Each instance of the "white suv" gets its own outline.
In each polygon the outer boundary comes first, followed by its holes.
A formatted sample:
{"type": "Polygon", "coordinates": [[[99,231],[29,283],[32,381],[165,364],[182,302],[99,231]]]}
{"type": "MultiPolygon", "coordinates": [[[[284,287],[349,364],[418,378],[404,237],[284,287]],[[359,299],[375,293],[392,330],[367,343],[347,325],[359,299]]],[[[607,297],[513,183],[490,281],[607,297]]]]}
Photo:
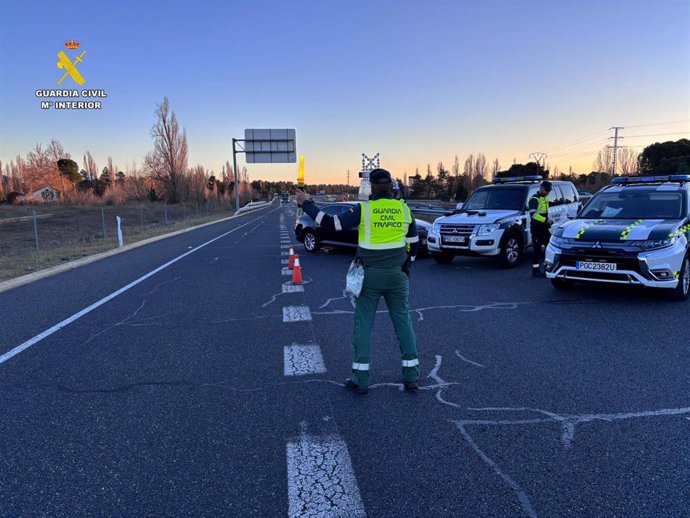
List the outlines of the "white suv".
{"type": "Polygon", "coordinates": [[[613,179],[613,184],[599,191],[576,218],[555,229],[545,254],[546,274],[556,288],[567,288],[577,281],[644,286],[665,289],[675,300],[688,300],[690,292],[690,175],[679,174],[668,176],[622,177],[613,179]]]}
{"type": "MultiPolygon", "coordinates": [[[[530,222],[527,206],[530,198],[538,192],[542,178],[538,176],[494,178],[493,184],[476,189],[464,204],[458,204],[458,208],[450,215],[439,218],[435,220],[429,233],[427,244],[433,258],[440,263],[450,263],[456,255],[495,256],[503,267],[513,267],[521,261],[527,246],[531,246],[530,222]]],[[[572,182],[562,181],[551,181],[553,187],[549,197],[549,217],[557,225],[575,217],[580,207],[578,193],[572,182]]]]}

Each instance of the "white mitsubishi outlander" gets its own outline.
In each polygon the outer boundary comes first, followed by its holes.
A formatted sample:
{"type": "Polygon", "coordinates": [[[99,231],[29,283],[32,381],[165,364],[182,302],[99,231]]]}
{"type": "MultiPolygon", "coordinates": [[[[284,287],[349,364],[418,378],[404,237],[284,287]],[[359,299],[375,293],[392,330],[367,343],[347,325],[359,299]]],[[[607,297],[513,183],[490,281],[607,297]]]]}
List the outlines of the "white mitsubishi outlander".
{"type": "MultiPolygon", "coordinates": [[[[427,246],[433,258],[440,263],[449,263],[458,255],[489,256],[497,257],[502,267],[513,267],[520,262],[527,247],[532,245],[527,204],[530,198],[538,192],[542,177],[538,176],[518,177],[493,178],[493,184],[476,189],[464,204],[458,204],[458,208],[452,214],[436,219],[428,235],[427,246]]],[[[552,181],[553,188],[549,196],[549,216],[557,225],[575,216],[580,206],[577,190],[571,182],[563,181],[552,181]]]]}

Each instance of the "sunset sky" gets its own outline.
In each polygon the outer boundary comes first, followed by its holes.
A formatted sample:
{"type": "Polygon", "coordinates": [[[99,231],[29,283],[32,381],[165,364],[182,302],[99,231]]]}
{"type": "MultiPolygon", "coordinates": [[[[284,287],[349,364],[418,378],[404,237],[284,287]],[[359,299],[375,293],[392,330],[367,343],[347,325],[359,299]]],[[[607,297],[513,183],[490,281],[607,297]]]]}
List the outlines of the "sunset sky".
{"type": "MultiPolygon", "coordinates": [[[[242,138],[245,128],[295,128],[298,152],[305,155],[307,183],[345,183],[348,168],[355,183],[363,154],[381,153],[382,165],[399,177],[442,161],[449,168],[457,154],[462,164],[469,153],[484,153],[489,163],[498,158],[503,168],[530,160],[529,153],[546,152],[549,166],[589,173],[598,150],[612,143],[610,126],[622,126],[620,143],[639,151],[650,143],[690,136],[690,0],[534,1],[384,1],[378,0],[179,2],[137,1],[39,2],[1,0],[0,9],[4,29],[0,33],[0,160],[5,163],[56,137],[81,166],[84,152],[90,150],[101,169],[110,155],[122,171],[134,161],[139,165],[152,146],[150,134],[155,106],[166,95],[189,139],[189,166],[200,164],[219,175],[224,162],[232,161],[231,138],[242,138]],[[87,82],[79,88],[69,76],[59,88],[104,89],[108,95],[100,111],[41,110],[35,90],[58,88],[57,51],[64,50],[73,59],[78,54],[63,47],[66,40],[78,40],[86,53],[78,68],[87,82]]],[[[248,165],[250,179],[296,179],[296,164],[248,165]]]]}

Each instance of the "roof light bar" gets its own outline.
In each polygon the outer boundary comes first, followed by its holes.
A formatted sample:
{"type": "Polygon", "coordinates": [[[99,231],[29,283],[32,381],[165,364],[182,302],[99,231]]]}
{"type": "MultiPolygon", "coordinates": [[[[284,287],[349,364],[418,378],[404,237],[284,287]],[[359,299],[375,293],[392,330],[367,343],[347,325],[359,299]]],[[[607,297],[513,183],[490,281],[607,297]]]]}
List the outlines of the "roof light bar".
{"type": "Polygon", "coordinates": [[[501,183],[518,182],[535,182],[542,181],[543,177],[539,175],[533,175],[529,176],[504,177],[492,177],[492,183],[497,184],[501,183]]]}
{"type": "Polygon", "coordinates": [[[612,180],[612,184],[622,184],[645,183],[675,182],[690,182],[690,174],[682,174],[680,175],[648,176],[621,177],[617,177],[612,180]]]}

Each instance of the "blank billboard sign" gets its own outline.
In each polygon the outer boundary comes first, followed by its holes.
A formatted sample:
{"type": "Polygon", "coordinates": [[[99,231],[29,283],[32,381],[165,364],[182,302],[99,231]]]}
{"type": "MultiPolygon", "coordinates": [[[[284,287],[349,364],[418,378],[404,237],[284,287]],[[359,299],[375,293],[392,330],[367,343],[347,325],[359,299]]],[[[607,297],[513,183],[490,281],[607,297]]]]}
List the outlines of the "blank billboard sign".
{"type": "Polygon", "coordinates": [[[296,162],[296,150],[295,129],[245,129],[244,145],[245,149],[247,163],[292,163],[296,162]]]}

